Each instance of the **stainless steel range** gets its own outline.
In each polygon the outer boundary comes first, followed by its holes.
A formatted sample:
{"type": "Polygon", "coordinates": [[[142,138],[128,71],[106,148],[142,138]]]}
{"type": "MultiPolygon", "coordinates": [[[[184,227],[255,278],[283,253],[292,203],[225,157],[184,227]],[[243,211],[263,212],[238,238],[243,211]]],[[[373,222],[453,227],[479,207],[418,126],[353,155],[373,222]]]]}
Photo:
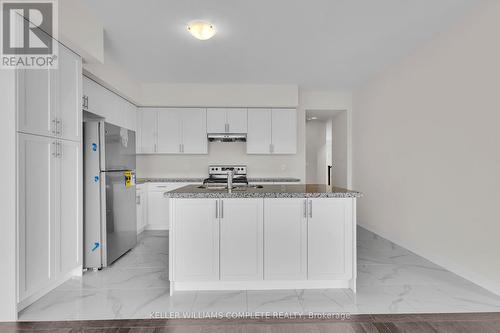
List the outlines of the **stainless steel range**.
{"type": "Polygon", "coordinates": [[[208,169],[209,177],[204,180],[203,185],[210,187],[221,187],[225,186],[229,187],[238,186],[248,186],[247,173],[247,165],[211,165],[208,169]]]}

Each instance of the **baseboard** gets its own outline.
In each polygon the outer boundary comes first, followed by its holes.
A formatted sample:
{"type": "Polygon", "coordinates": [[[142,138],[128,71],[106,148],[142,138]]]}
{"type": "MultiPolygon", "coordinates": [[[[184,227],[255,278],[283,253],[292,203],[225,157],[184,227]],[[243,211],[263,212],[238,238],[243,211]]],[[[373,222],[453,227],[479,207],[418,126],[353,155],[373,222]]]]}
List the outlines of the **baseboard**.
{"type": "Polygon", "coordinates": [[[144,230],[169,230],[168,227],[168,226],[156,224],[147,224],[144,228],[144,230]]]}
{"type": "Polygon", "coordinates": [[[137,229],[137,233],[138,235],[144,231],[145,230],[145,226],[143,226],[137,229]]]}
{"type": "Polygon", "coordinates": [[[261,281],[218,281],[196,282],[178,282],[172,281],[170,282],[171,292],[180,291],[196,291],[219,290],[275,290],[298,289],[335,289],[339,288],[344,289],[350,288],[351,280],[299,280],[267,281],[263,280],[261,281]]]}
{"type": "Polygon", "coordinates": [[[398,240],[395,240],[381,232],[373,230],[372,228],[362,223],[358,222],[358,226],[362,227],[402,247],[407,249],[416,254],[436,264],[461,277],[468,280],[477,285],[495,294],[500,296],[500,283],[487,279],[474,272],[472,272],[452,262],[447,259],[432,253],[427,253],[411,246],[407,246],[398,240]]]}
{"type": "Polygon", "coordinates": [[[76,268],[60,277],[58,280],[43,288],[37,292],[27,297],[20,301],[17,305],[17,310],[18,312],[24,309],[35,302],[48,293],[70,279],[71,277],[76,276],[81,276],[83,272],[82,265],[76,268]]]}

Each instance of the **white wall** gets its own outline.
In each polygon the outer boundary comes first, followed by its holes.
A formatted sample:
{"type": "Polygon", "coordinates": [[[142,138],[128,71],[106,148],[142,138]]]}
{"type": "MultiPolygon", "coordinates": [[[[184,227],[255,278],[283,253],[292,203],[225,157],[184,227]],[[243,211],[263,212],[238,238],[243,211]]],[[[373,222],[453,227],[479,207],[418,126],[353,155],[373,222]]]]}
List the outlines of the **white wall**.
{"type": "Polygon", "coordinates": [[[353,132],[354,144],[354,188],[365,193],[364,198],[360,199],[358,217],[361,224],[389,239],[404,246],[493,291],[500,294],[500,211],[498,207],[500,200],[500,100],[499,96],[500,78],[500,44],[497,39],[500,28],[500,1],[491,1],[448,32],[442,34],[400,64],[388,69],[354,96],[353,132]]]}
{"type": "Polygon", "coordinates": [[[59,24],[60,40],[65,44],[83,57],[86,62],[93,62],[102,63],[104,60],[104,34],[103,25],[96,19],[92,13],[81,0],[63,0],[58,2],[59,16],[59,24]]]}
{"type": "Polygon", "coordinates": [[[340,111],[332,118],[332,157],[333,161],[332,178],[332,184],[336,186],[345,188],[348,187],[348,114],[344,111],[340,111]]]}
{"type": "Polygon", "coordinates": [[[213,164],[247,164],[249,177],[294,177],[304,180],[303,175],[302,154],[294,155],[246,155],[246,143],[209,143],[209,155],[141,155],[137,156],[137,177],[206,177],[208,172],[208,165],[213,164]]]}
{"type": "Polygon", "coordinates": [[[144,106],[196,107],[296,107],[298,104],[298,87],[295,85],[275,85],[223,84],[142,84],[142,97],[139,105],[144,106]]]}
{"type": "Polygon", "coordinates": [[[2,93],[0,100],[0,107],[2,118],[0,125],[0,142],[2,142],[2,163],[0,163],[0,173],[2,176],[2,185],[0,188],[0,210],[2,213],[0,220],[0,260],[1,264],[0,273],[0,321],[12,321],[17,319],[16,298],[16,292],[17,288],[16,279],[16,176],[16,121],[15,98],[15,80],[14,71],[8,70],[0,70],[0,90],[2,93]]]}

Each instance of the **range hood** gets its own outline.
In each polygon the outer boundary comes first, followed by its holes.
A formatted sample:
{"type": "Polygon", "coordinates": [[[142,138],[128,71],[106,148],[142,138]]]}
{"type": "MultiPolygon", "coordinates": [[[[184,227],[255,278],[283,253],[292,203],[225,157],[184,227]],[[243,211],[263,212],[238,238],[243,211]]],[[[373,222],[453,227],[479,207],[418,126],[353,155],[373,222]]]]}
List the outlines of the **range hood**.
{"type": "Polygon", "coordinates": [[[245,133],[208,133],[207,136],[209,142],[246,142],[247,136],[245,133]]]}

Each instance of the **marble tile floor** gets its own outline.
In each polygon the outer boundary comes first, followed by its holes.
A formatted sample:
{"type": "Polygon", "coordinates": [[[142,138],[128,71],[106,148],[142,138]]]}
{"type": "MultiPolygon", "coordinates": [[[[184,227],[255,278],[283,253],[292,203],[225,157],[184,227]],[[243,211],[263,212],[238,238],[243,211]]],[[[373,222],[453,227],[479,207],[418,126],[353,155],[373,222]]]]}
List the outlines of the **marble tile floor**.
{"type": "Polygon", "coordinates": [[[136,319],[151,318],[151,313],[155,312],[162,316],[174,314],[182,316],[205,316],[217,313],[225,313],[262,314],[268,312],[321,313],[378,314],[415,313],[496,312],[500,312],[500,297],[462,278],[363,228],[358,228],[358,293],[347,290],[311,290],[195,292],[180,292],[170,297],[168,283],[168,233],[161,231],[146,231],[140,235],[138,245],[109,268],[98,272],[85,272],[82,277],[71,279],[22,311],[19,316],[20,321],[113,319],[136,319]]]}

